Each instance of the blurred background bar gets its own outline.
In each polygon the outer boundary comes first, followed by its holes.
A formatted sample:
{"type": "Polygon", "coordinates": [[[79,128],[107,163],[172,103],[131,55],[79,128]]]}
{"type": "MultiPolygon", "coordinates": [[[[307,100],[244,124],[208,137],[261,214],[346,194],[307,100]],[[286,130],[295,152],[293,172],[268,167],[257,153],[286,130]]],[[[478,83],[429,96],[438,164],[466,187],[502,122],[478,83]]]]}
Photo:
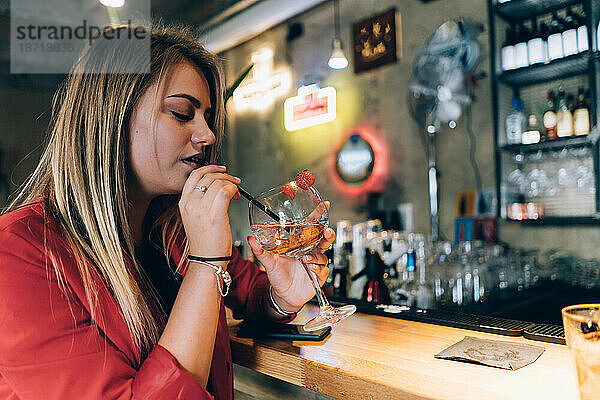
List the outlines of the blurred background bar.
{"type": "MultiPolygon", "coordinates": [[[[593,0],[151,0],[151,18],[191,25],[199,40],[222,59],[228,87],[249,70],[227,103],[226,133],[219,162],[224,163],[250,193],[259,193],[306,169],[312,171],[322,196],[331,202],[330,225],[338,234],[330,256],[330,276],[324,290],[332,302],[353,303],[364,313],[477,329],[469,317],[516,321],[518,334],[535,338],[535,324],[556,343],[563,343],[560,309],[568,304],[600,302],[600,161],[598,129],[600,77],[600,1],[593,0]],[[418,310],[432,310],[428,321],[418,310]],[[389,306],[405,306],[404,314],[389,306]]],[[[11,9],[9,0],[0,0],[0,206],[4,206],[37,164],[51,114],[52,98],[65,74],[11,74],[11,9]]],[[[252,257],[244,238],[249,234],[247,201],[235,201],[229,211],[234,242],[246,257],[252,257]]],[[[128,21],[134,2],[107,10],[98,0],[86,0],[100,22],[128,21]]],[[[239,368],[235,384],[241,398],[259,396],[250,371],[239,368]]],[[[264,383],[273,390],[259,398],[325,398],[308,391],[303,394],[277,384],[264,383]]],[[[32,14],[12,16],[37,20],[52,17],[32,14]]]]}

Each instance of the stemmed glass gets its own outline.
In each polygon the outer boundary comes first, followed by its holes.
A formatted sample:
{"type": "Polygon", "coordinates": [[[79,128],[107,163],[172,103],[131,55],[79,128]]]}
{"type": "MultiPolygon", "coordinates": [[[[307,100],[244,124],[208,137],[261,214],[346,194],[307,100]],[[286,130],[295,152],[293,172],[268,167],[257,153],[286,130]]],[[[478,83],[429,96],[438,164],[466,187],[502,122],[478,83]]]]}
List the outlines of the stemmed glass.
{"type": "Polygon", "coordinates": [[[249,204],[249,217],[251,229],[260,245],[269,252],[297,258],[303,265],[314,288],[320,309],[319,314],[303,326],[306,331],[314,331],[334,324],[354,313],[357,308],[353,305],[346,305],[338,308],[331,306],[322,291],[316,274],[308,268],[301,258],[307,254],[321,241],[325,229],[328,225],[329,220],[327,208],[317,190],[312,186],[305,190],[301,188],[293,181],[281,186],[275,187],[253,198],[249,204]]]}

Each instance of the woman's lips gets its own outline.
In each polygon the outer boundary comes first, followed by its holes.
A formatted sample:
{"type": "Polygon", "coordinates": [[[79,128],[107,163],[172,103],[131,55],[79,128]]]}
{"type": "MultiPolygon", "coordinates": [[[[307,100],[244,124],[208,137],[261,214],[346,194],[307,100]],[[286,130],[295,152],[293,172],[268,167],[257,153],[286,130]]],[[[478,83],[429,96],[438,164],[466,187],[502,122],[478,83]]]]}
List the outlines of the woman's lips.
{"type": "Polygon", "coordinates": [[[195,168],[198,168],[204,165],[204,161],[205,155],[204,153],[198,153],[180,160],[191,166],[195,166],[195,168]]]}
{"type": "Polygon", "coordinates": [[[182,160],[182,162],[193,169],[196,169],[200,167],[204,164],[202,160],[198,162],[187,160],[182,160]]]}

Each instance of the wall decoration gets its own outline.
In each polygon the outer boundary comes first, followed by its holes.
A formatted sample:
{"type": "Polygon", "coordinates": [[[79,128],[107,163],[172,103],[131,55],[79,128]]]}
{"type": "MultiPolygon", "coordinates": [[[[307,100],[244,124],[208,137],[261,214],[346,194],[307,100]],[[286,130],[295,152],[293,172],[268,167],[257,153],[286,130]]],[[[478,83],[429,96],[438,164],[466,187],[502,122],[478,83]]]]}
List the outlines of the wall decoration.
{"type": "Polygon", "coordinates": [[[245,83],[239,86],[233,93],[233,99],[236,111],[243,111],[247,110],[260,111],[265,111],[270,109],[273,105],[276,99],[283,97],[289,92],[291,85],[291,75],[289,68],[281,67],[274,69],[273,56],[273,49],[266,48],[252,54],[251,60],[254,65],[251,71],[251,78],[244,81],[245,83]]]}
{"type": "Polygon", "coordinates": [[[379,192],[383,190],[389,173],[389,155],[387,146],[375,130],[366,125],[354,127],[341,137],[339,143],[334,147],[330,169],[333,183],[338,190],[348,196],[358,196],[372,192],[379,192]]]}
{"type": "Polygon", "coordinates": [[[298,90],[298,95],[287,99],[284,104],[284,123],[286,130],[293,131],[335,120],[336,116],[336,90],[332,87],[328,87],[320,89],[316,84],[301,87],[298,90]]]}
{"type": "Polygon", "coordinates": [[[357,73],[365,71],[391,63],[395,63],[401,56],[401,19],[395,8],[393,8],[385,12],[357,22],[353,24],[353,39],[354,71],[357,73]]]}
{"type": "Polygon", "coordinates": [[[375,157],[371,144],[358,133],[353,133],[343,145],[338,152],[336,159],[336,170],[341,179],[347,184],[352,185],[359,185],[365,182],[371,176],[375,162],[375,157]]]}

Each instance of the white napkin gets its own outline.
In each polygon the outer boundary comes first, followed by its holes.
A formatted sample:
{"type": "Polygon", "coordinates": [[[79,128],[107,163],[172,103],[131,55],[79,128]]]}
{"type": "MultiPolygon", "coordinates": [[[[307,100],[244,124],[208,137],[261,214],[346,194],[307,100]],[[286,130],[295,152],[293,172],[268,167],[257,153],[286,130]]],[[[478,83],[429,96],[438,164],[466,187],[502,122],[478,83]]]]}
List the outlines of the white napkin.
{"type": "Polygon", "coordinates": [[[436,358],[460,361],[472,362],[484,365],[506,369],[515,370],[532,363],[539,358],[545,350],[543,347],[505,341],[486,340],[473,337],[466,336],[463,340],[450,346],[434,356],[436,358]]]}

